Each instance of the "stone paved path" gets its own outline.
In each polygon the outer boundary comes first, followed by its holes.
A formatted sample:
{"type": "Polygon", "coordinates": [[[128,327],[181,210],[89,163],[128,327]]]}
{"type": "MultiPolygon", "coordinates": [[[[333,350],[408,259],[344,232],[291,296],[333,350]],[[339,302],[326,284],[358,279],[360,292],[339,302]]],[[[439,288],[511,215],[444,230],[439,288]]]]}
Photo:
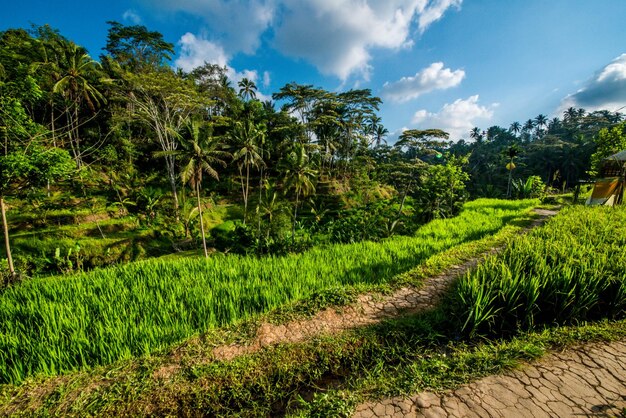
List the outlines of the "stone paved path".
{"type": "Polygon", "coordinates": [[[570,349],[565,352],[551,354],[536,363],[506,374],[487,377],[453,391],[442,393],[423,392],[409,398],[398,397],[364,404],[357,407],[353,418],[413,417],[557,417],[626,417],[626,341],[608,343],[597,343],[570,349]]]}

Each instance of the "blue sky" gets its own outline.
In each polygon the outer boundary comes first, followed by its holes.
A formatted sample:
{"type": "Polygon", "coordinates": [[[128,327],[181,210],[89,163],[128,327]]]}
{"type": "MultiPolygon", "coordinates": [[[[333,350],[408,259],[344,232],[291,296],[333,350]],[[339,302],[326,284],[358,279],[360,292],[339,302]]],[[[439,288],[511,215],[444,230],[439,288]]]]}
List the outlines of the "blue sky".
{"type": "Polygon", "coordinates": [[[453,139],[465,137],[474,125],[485,129],[493,125],[508,127],[513,120],[522,122],[541,113],[557,117],[568,106],[617,110],[626,105],[626,2],[622,0],[142,0],[77,1],[22,0],[3,5],[0,30],[39,24],[49,24],[71,40],[86,47],[96,59],[105,43],[109,19],[126,24],[142,24],[163,34],[178,49],[174,65],[189,69],[206,61],[227,65],[234,81],[246,76],[255,80],[262,94],[268,97],[289,81],[314,85],[333,91],[368,87],[384,101],[381,111],[382,123],[395,135],[407,128],[440,128],[449,131],[453,139]]]}

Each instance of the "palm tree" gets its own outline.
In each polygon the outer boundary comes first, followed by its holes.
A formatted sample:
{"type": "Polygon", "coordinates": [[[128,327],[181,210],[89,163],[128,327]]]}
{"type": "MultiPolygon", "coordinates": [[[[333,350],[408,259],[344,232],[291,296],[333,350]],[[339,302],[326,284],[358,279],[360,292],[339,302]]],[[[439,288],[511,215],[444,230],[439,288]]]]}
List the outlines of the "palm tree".
{"type": "Polygon", "coordinates": [[[208,259],[208,254],[202,214],[202,208],[200,195],[200,191],[203,173],[207,173],[212,178],[219,180],[218,173],[213,166],[217,165],[226,166],[224,159],[231,155],[227,152],[220,149],[222,144],[217,138],[212,135],[211,127],[207,126],[203,126],[198,122],[190,120],[186,126],[186,130],[189,137],[188,141],[181,141],[182,149],[174,152],[183,159],[183,167],[181,173],[181,178],[184,183],[189,182],[192,188],[195,190],[203,245],[204,254],[208,259]]]}
{"type": "Polygon", "coordinates": [[[521,130],[522,127],[520,123],[516,121],[510,125],[509,130],[511,132],[515,135],[517,136],[521,130]]]}
{"type": "Polygon", "coordinates": [[[509,171],[508,179],[507,194],[507,198],[511,197],[512,172],[515,167],[513,161],[515,157],[519,154],[519,149],[517,145],[509,146],[506,153],[509,158],[509,163],[507,164],[507,168],[509,171]]]}
{"type": "Polygon", "coordinates": [[[557,117],[555,117],[549,121],[548,126],[548,131],[549,133],[553,133],[561,127],[561,122],[559,118],[557,117]]]}
{"type": "Polygon", "coordinates": [[[296,143],[292,152],[287,157],[285,161],[285,191],[294,189],[296,193],[296,200],[294,208],[294,219],[292,229],[292,241],[295,241],[295,227],[297,218],[300,195],[307,196],[315,191],[315,187],[313,182],[318,172],[312,168],[309,157],[306,152],[304,144],[296,143]]]}
{"type": "Polygon", "coordinates": [[[244,225],[246,221],[249,191],[250,166],[261,167],[265,165],[261,155],[262,151],[260,144],[264,141],[265,133],[260,125],[256,125],[251,121],[246,119],[244,120],[235,122],[230,133],[230,137],[234,144],[233,160],[239,162],[238,165],[240,175],[242,192],[244,203],[244,225]],[[243,173],[244,166],[246,171],[245,184],[243,173]]]}
{"type": "Polygon", "coordinates": [[[522,127],[522,131],[521,132],[526,134],[529,135],[530,135],[535,125],[532,119],[528,119],[523,125],[522,127]]]}
{"type": "Polygon", "coordinates": [[[376,130],[374,131],[376,147],[378,148],[380,147],[382,142],[387,143],[385,139],[385,138],[389,132],[388,129],[381,125],[377,125],[376,130]]]}
{"type": "Polygon", "coordinates": [[[533,123],[536,129],[536,134],[537,136],[541,136],[543,129],[547,126],[548,120],[547,116],[543,114],[539,114],[534,120],[533,123]]]}
{"type": "Polygon", "coordinates": [[[476,127],[474,127],[470,132],[470,138],[474,139],[477,143],[478,143],[482,142],[483,136],[480,130],[480,128],[476,127]]]}
{"type": "Polygon", "coordinates": [[[244,100],[248,101],[252,99],[256,99],[256,95],[257,87],[255,83],[251,80],[247,78],[244,78],[238,82],[239,90],[239,96],[244,100]]]}
{"type": "Polygon", "coordinates": [[[59,80],[54,84],[53,93],[59,93],[65,100],[65,113],[67,120],[71,149],[78,168],[82,167],[82,153],[80,148],[79,121],[79,115],[81,104],[85,103],[93,114],[97,104],[106,101],[101,92],[92,84],[91,80],[99,76],[98,72],[100,64],[93,60],[87,53],[85,49],[72,42],[66,42],[62,47],[60,59],[58,65],[60,76],[59,80]]]}

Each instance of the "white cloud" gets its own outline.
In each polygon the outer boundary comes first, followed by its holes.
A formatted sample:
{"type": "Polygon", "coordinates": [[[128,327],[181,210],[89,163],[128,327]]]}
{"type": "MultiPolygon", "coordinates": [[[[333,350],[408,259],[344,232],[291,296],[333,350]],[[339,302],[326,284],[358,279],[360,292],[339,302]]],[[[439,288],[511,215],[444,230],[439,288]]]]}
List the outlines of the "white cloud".
{"type": "Polygon", "coordinates": [[[142,0],[151,7],[174,12],[185,12],[202,18],[214,41],[218,41],[230,56],[240,52],[252,54],[259,48],[263,35],[274,36],[268,40],[274,47],[287,56],[303,59],[314,65],[324,74],[336,76],[344,81],[353,75],[367,80],[371,71],[371,50],[376,48],[395,49],[409,47],[413,44],[412,33],[416,25],[422,33],[429,25],[441,18],[450,7],[459,7],[463,0],[149,0],[142,0]]]}
{"type": "Polygon", "coordinates": [[[275,32],[274,44],[278,50],[289,56],[303,58],[312,63],[324,74],[334,75],[345,81],[349,77],[355,75],[367,80],[371,71],[371,50],[375,48],[396,49],[412,46],[411,31],[412,26],[418,19],[420,30],[425,30],[427,26],[442,16],[446,9],[453,5],[459,5],[462,0],[341,0],[284,0],[284,8],[274,28],[275,32]],[[426,20],[421,19],[426,15],[426,20]]]}
{"type": "Polygon", "coordinates": [[[135,10],[129,9],[124,12],[122,16],[124,20],[129,21],[134,24],[138,25],[142,23],[142,20],[135,10]]]}
{"type": "MultiPolygon", "coordinates": [[[[221,45],[188,32],[182,36],[178,43],[182,49],[179,57],[175,62],[175,66],[189,72],[195,68],[204,65],[205,62],[219,65],[226,68],[226,75],[230,79],[234,86],[245,77],[258,85],[259,79],[258,71],[246,69],[239,72],[229,65],[229,57],[225,52],[221,45]]],[[[256,96],[261,100],[265,100],[270,98],[259,91],[256,96]]],[[[265,81],[265,74],[263,81],[265,81]]]]}
{"type": "Polygon", "coordinates": [[[418,18],[420,32],[423,33],[430,25],[443,17],[448,8],[453,7],[460,8],[461,4],[463,0],[430,0],[424,7],[419,10],[419,20],[418,18]]]}
{"type": "Polygon", "coordinates": [[[216,40],[232,55],[238,52],[254,53],[260,44],[260,37],[269,27],[274,16],[276,4],[274,0],[143,0],[146,6],[161,11],[186,12],[202,19],[206,25],[205,29],[214,35],[216,40]]]}
{"type": "Polygon", "coordinates": [[[269,72],[267,71],[266,70],[263,74],[263,87],[268,88],[271,82],[271,77],[269,72]]]}
{"type": "Polygon", "coordinates": [[[448,68],[444,68],[443,62],[436,62],[411,77],[404,77],[397,81],[393,82],[386,82],[382,89],[382,98],[400,103],[405,102],[418,97],[423,94],[440,89],[447,89],[459,85],[465,76],[465,72],[460,69],[452,71],[448,68]]]}
{"type": "Polygon", "coordinates": [[[480,119],[489,120],[493,117],[493,110],[498,104],[492,104],[489,106],[482,106],[478,103],[479,97],[477,94],[464,100],[458,99],[450,104],[446,103],[439,112],[433,113],[423,109],[417,111],[414,115],[412,122],[422,129],[441,129],[449,133],[452,140],[457,140],[468,136],[470,130],[477,125],[476,120],[480,119]]]}
{"type": "Polygon", "coordinates": [[[178,42],[181,48],[179,57],[175,62],[175,66],[181,68],[186,71],[190,71],[195,68],[201,66],[206,62],[217,64],[221,66],[226,66],[228,62],[229,58],[222,47],[218,44],[197,36],[187,31],[178,42]]]}
{"type": "Polygon", "coordinates": [[[626,53],[624,53],[605,66],[586,82],[583,87],[576,92],[567,96],[563,99],[559,108],[559,113],[570,107],[583,108],[589,111],[604,109],[614,111],[626,106],[626,53]]]}

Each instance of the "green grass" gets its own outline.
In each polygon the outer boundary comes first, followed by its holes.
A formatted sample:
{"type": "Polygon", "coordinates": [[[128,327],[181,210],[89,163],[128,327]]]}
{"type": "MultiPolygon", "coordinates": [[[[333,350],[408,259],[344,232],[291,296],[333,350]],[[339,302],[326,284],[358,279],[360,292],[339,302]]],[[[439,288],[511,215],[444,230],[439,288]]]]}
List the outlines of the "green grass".
{"type": "Polygon", "coordinates": [[[488,259],[474,271],[470,272],[458,283],[457,290],[461,303],[460,317],[464,324],[464,331],[471,336],[482,335],[500,335],[549,323],[564,324],[607,317],[612,318],[624,317],[626,310],[626,207],[613,208],[574,206],[565,209],[543,227],[512,241],[505,251],[488,259]]]}
{"type": "Polygon", "coordinates": [[[483,200],[467,204],[463,213],[457,218],[435,221],[419,229],[414,237],[395,237],[379,243],[367,242],[316,249],[301,254],[278,257],[255,258],[232,255],[213,257],[209,259],[151,260],[74,276],[33,279],[7,290],[0,296],[0,381],[17,382],[36,373],[52,375],[147,354],[171,345],[204,330],[238,322],[337,286],[378,286],[389,282],[398,274],[409,270],[436,254],[463,243],[478,240],[523,217],[537,201],[512,201],[483,200]]]}
{"type": "Polygon", "coordinates": [[[464,342],[451,342],[452,333],[445,309],[409,318],[388,321],[380,325],[297,344],[282,345],[228,362],[198,362],[178,356],[174,361],[177,368],[170,373],[160,374],[172,365],[170,355],[146,357],[52,379],[35,378],[19,386],[9,385],[0,386],[0,415],[19,413],[25,416],[228,416],[248,417],[269,416],[349,416],[355,405],[369,399],[413,394],[419,391],[452,389],[484,376],[503,372],[519,366],[523,362],[541,357],[546,351],[554,349],[562,350],[573,345],[588,342],[623,340],[626,336],[626,321],[587,323],[574,327],[557,327],[536,332],[522,334],[507,340],[484,341],[471,345],[464,342]]]}

